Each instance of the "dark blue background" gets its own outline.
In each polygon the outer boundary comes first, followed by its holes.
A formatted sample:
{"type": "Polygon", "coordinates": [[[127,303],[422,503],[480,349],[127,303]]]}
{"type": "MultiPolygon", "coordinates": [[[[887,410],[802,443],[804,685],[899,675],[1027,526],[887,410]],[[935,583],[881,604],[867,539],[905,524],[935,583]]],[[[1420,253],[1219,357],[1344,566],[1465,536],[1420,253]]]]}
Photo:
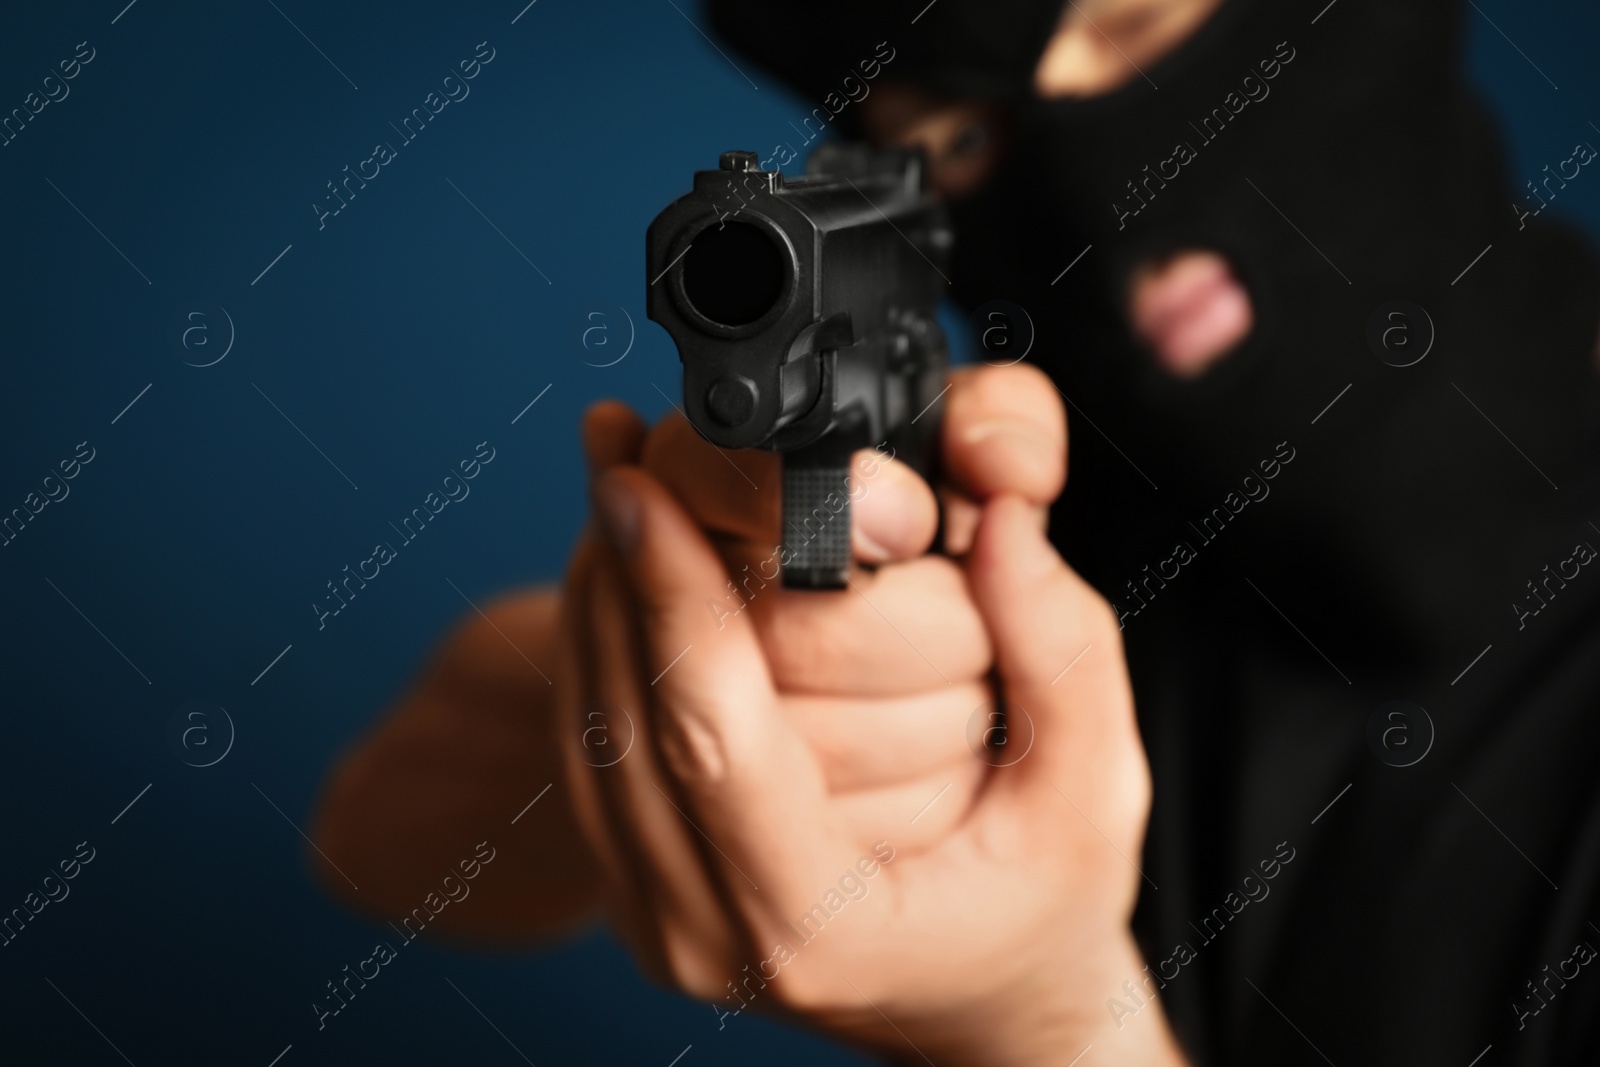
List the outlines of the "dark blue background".
{"type": "MultiPolygon", "coordinates": [[[[617,395],[656,417],[676,390],[676,352],[643,314],[642,235],[650,217],[728,146],[768,150],[809,107],[745,62],[756,90],[665,0],[624,5],[541,0],[511,25],[524,1],[444,5],[182,4],[114,1],[0,13],[0,112],[17,106],[84,39],[97,55],[0,156],[3,242],[0,513],[17,506],[83,440],[96,457],[0,556],[4,685],[0,913],[15,907],[82,840],[96,859],[0,955],[0,1062],[121,1063],[69,999],[133,1062],[268,1064],[362,1062],[522,1062],[446,981],[448,977],[535,1063],[604,1063],[693,1064],[858,1062],[812,1038],[746,1014],[720,1032],[710,1009],[655,990],[601,934],[538,955],[489,958],[415,944],[320,1034],[308,1004],[383,932],[328,900],[308,878],[302,827],[329,764],[400,691],[437,637],[472,599],[557,576],[583,514],[577,420],[588,401],[617,395]],[[455,505],[321,632],[309,605],[485,439],[498,454],[455,505]],[[347,163],[352,167],[485,39],[495,60],[323,231],[311,207],[347,163]],[[230,756],[206,770],[182,764],[166,739],[168,719],[189,699],[224,705],[238,729],[230,756]],[[179,344],[193,310],[208,311],[208,349],[179,344]],[[237,326],[232,353],[209,369],[227,335],[221,306],[237,326]],[[600,323],[610,346],[584,349],[583,330],[600,323]],[[628,342],[627,312],[638,332],[627,359],[602,369],[628,342]]],[[[1475,11],[1471,62],[1507,126],[1519,185],[1596,133],[1600,12],[1576,0],[1528,6],[1485,0],[1479,5],[1560,88],[1556,90],[1475,11]]],[[[1600,190],[1576,185],[1554,206],[1600,230],[1600,190]]]]}

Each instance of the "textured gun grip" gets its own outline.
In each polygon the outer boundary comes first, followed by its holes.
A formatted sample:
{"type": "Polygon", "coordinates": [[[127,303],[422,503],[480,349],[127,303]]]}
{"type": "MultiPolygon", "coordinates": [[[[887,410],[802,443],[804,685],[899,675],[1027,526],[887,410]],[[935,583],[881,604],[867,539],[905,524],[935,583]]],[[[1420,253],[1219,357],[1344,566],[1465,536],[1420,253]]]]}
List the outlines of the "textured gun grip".
{"type": "Polygon", "coordinates": [[[784,585],[791,588],[840,589],[846,586],[851,564],[851,513],[848,478],[849,465],[812,465],[795,462],[793,456],[785,456],[783,472],[783,543],[789,552],[783,571],[784,585]]]}

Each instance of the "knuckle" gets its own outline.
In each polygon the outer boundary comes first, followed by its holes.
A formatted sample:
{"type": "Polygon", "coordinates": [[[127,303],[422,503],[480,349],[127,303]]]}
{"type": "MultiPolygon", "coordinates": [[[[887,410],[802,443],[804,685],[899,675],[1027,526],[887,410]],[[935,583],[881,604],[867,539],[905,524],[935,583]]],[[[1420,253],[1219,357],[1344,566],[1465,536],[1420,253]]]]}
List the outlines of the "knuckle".
{"type": "Polygon", "coordinates": [[[839,1014],[860,1003],[848,986],[829,973],[818,961],[801,958],[787,965],[769,985],[774,1000],[787,1011],[804,1016],[823,1017],[839,1014]]]}
{"type": "Polygon", "coordinates": [[[1094,630],[1101,634],[1112,650],[1121,653],[1121,623],[1117,612],[1106,598],[1096,593],[1088,600],[1088,610],[1094,630]]]}
{"type": "Polygon", "coordinates": [[[657,747],[668,772],[676,781],[692,786],[716,785],[726,778],[730,764],[724,738],[697,714],[685,712],[663,716],[657,731],[657,747]]]}
{"type": "Polygon", "coordinates": [[[670,929],[665,932],[660,969],[665,983],[693,998],[703,1000],[717,1000],[724,991],[725,979],[715,962],[696,939],[681,930],[670,929]]]}
{"type": "Polygon", "coordinates": [[[765,616],[758,615],[763,646],[775,679],[781,689],[815,689],[818,685],[819,664],[838,664],[855,658],[851,653],[851,642],[845,639],[840,627],[826,611],[816,610],[815,605],[805,605],[784,594],[779,609],[765,616]]]}
{"type": "Polygon", "coordinates": [[[1120,658],[1123,652],[1121,619],[1112,603],[1068,565],[1063,563],[1059,572],[1061,600],[1072,606],[1070,610],[1075,619],[1076,626],[1099,647],[1120,658]]]}

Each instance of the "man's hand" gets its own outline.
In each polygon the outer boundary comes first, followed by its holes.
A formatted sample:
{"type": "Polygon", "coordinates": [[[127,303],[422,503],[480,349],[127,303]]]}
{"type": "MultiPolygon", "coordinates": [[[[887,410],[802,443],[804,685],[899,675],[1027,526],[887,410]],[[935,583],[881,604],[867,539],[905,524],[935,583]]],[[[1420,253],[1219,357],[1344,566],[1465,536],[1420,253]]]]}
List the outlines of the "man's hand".
{"type": "MultiPolygon", "coordinates": [[[[952,541],[968,560],[919,556],[933,534],[932,495],[906,468],[858,461],[854,476],[868,487],[855,509],[855,557],[880,564],[837,593],[784,591],[761,564],[779,540],[773,457],[719,454],[672,420],[646,441],[642,468],[621,464],[598,474],[595,497],[609,538],[585,545],[575,562],[563,612],[570,677],[558,688],[575,812],[600,863],[609,915],[648,970],[731,1013],[748,1004],[800,1015],[842,1038],[902,1059],[920,1053],[966,1063],[1066,1062],[1091,1042],[1117,1047],[1118,1062],[1180,1062],[1158,1010],[1118,1033],[1103,1005],[1143,968],[1128,931],[1150,790],[1114,617],[1108,605],[1060,561],[1043,537],[1043,508],[1059,491],[1064,471],[1064,423],[1054,394],[1033,370],[965,372],[950,393],[944,460],[956,488],[948,499],[952,541]],[[627,719],[626,754],[583,743],[597,713],[627,719]],[[990,749],[994,672],[1005,702],[1010,748],[990,749]]],[[[614,409],[594,414],[599,422],[628,418],[614,409]]]]}

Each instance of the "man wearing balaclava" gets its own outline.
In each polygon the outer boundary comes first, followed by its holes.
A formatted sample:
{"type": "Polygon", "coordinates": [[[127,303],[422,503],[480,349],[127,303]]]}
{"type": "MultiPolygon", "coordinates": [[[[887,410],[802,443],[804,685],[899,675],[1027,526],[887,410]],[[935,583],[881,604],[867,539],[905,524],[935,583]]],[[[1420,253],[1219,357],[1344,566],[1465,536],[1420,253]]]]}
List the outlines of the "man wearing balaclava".
{"type": "Polygon", "coordinates": [[[923,148],[955,225],[954,296],[1012,343],[953,378],[943,439],[945,556],[923,556],[936,524],[932,493],[891,460],[858,455],[854,588],[819,598],[749,579],[776,524],[770,456],[717,457],[680,419],[648,431],[628,411],[601,406],[585,424],[599,515],[561,599],[527,597],[495,612],[502,628],[574,664],[553,698],[492,683],[490,632],[457,638],[435,676],[334,782],[318,840],[403,876],[378,815],[411,794],[406,756],[473,697],[519,707],[495,754],[427,755],[497,804],[496,781],[527,782],[527,750],[553,751],[562,787],[548,840],[562,873],[529,872],[476,932],[543,933],[603,897],[613,924],[649,971],[712,1004],[722,1025],[746,1008],[781,1011],[900,1062],[1585,1064],[1600,1050],[1600,678],[1600,453],[1596,351],[1600,272],[1588,247],[1541,215],[1543,204],[1596,156],[1586,139],[1525,187],[1509,185],[1497,136],[1460,74],[1458,4],[1242,0],[949,0],[794,7],[716,1],[712,23],[724,39],[818,103],[815,118],[756,151],[764,161],[804,154],[823,130],[923,148]],[[635,755],[610,764],[583,741],[620,707],[647,708],[628,728],[635,755]],[[968,743],[996,722],[1010,732],[1005,760],[968,743]]]}
{"type": "Polygon", "coordinates": [[[892,40],[906,88],[863,101],[853,118],[879,134],[925,141],[961,184],[988,170],[957,204],[957,291],[971,309],[1001,299],[1026,309],[1037,331],[1031,354],[1071,401],[1070,477],[1051,529],[1066,558],[1112,601],[1121,619],[1156,796],[1145,852],[1138,929],[1147,960],[1175,976],[1158,995],[1192,1055],[1207,1062],[1309,1062],[1314,1045],[1333,1062],[1467,1063],[1492,1043],[1495,1063],[1588,1063],[1600,1045],[1600,983],[1582,980],[1600,942],[1595,712],[1600,709],[1599,581],[1584,581],[1597,544],[1596,331],[1600,276],[1589,248],[1537,214],[1595,153],[1587,138],[1525,187],[1508,184],[1499,139],[1460,73],[1461,4],[1202,2],[1204,21],[1165,53],[1131,57],[1127,41],[1191,19],[1195,3],[935,4],[908,33],[900,8],[792,20],[749,5],[713,5],[731,40],[810,92],[837,78],[867,38],[892,40]],[[1282,840],[1297,856],[1270,885],[1258,865],[1282,840]]]}

